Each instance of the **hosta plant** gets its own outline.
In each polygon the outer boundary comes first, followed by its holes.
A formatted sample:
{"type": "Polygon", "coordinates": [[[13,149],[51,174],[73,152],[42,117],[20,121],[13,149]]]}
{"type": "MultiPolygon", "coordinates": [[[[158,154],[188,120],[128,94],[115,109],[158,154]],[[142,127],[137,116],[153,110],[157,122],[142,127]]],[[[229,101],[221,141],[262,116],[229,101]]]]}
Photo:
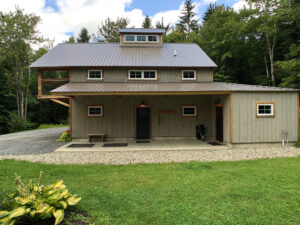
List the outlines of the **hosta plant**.
{"type": "Polygon", "coordinates": [[[42,173],[41,171],[39,181],[36,185],[31,179],[28,184],[23,183],[20,177],[16,175],[17,191],[11,193],[5,196],[4,200],[1,202],[0,213],[0,224],[6,225],[19,224],[43,224],[47,221],[53,220],[55,225],[60,223],[64,217],[64,211],[68,206],[72,206],[78,203],[81,199],[80,197],[71,194],[61,180],[53,184],[45,186],[41,184],[42,177],[42,173]]]}

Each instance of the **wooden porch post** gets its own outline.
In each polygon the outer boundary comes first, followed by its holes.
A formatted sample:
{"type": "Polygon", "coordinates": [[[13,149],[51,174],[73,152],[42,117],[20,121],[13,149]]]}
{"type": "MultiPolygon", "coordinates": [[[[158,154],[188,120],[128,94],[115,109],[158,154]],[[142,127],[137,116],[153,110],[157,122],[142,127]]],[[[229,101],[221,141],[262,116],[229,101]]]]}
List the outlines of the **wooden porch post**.
{"type": "Polygon", "coordinates": [[[38,70],[38,97],[39,99],[42,95],[42,76],[43,72],[40,70],[38,70]]]}

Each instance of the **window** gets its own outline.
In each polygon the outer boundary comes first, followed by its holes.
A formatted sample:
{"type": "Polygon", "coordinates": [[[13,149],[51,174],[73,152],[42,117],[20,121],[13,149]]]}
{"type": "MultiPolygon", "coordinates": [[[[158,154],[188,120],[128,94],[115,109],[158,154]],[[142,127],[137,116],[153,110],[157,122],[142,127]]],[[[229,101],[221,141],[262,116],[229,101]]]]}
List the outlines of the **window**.
{"type": "Polygon", "coordinates": [[[274,117],[274,103],[259,103],[255,104],[257,105],[256,113],[257,117],[274,117]]]}
{"type": "Polygon", "coordinates": [[[194,70],[186,70],[182,71],[182,80],[196,80],[196,71],[194,70]]]}
{"type": "Polygon", "coordinates": [[[91,80],[102,80],[102,70],[88,70],[88,79],[91,80]]]}
{"type": "Polygon", "coordinates": [[[138,35],[137,38],[137,42],[146,42],[146,36],[138,35]]]}
{"type": "Polygon", "coordinates": [[[185,117],[193,117],[197,116],[197,106],[195,105],[191,106],[182,106],[182,116],[185,117]]]}
{"type": "Polygon", "coordinates": [[[96,106],[88,106],[88,116],[91,117],[102,117],[103,115],[103,106],[98,105],[96,106]]]}
{"type": "Polygon", "coordinates": [[[154,70],[144,70],[146,71],[140,70],[130,70],[129,73],[129,79],[132,80],[140,79],[147,80],[156,80],[157,76],[156,75],[156,71],[154,70]]]}
{"type": "Polygon", "coordinates": [[[158,36],[156,35],[147,35],[149,36],[145,35],[125,35],[125,42],[158,42],[158,36]]]}
{"type": "Polygon", "coordinates": [[[135,40],[135,35],[126,35],[125,37],[125,41],[128,42],[134,42],[135,40]]]}
{"type": "Polygon", "coordinates": [[[149,36],[148,37],[148,42],[157,42],[158,41],[158,37],[153,35],[149,36]]]}

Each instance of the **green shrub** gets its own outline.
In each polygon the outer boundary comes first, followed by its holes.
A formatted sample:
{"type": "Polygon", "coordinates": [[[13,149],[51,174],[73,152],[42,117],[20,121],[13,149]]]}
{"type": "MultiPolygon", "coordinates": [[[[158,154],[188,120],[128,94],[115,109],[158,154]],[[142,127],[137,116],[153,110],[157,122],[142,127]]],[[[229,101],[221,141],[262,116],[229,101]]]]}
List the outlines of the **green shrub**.
{"type": "Polygon", "coordinates": [[[56,140],[59,142],[70,142],[71,141],[71,137],[70,132],[71,131],[67,130],[63,132],[60,138],[61,139],[56,140]]]}
{"type": "Polygon", "coordinates": [[[49,185],[44,187],[41,183],[42,176],[42,172],[40,172],[39,184],[34,184],[31,179],[27,185],[23,183],[20,177],[16,175],[17,191],[11,193],[5,196],[1,204],[0,211],[0,224],[6,225],[17,224],[46,224],[45,222],[46,220],[48,225],[50,220],[51,221],[55,220],[54,225],[59,224],[63,220],[64,216],[64,211],[68,206],[72,206],[78,203],[81,199],[81,198],[71,194],[68,191],[62,180],[58,181],[54,184],[49,185]]]}
{"type": "Polygon", "coordinates": [[[16,112],[12,112],[9,114],[8,123],[8,128],[9,132],[17,132],[25,130],[30,130],[36,128],[36,126],[37,124],[28,120],[23,120],[19,118],[16,112]]]}

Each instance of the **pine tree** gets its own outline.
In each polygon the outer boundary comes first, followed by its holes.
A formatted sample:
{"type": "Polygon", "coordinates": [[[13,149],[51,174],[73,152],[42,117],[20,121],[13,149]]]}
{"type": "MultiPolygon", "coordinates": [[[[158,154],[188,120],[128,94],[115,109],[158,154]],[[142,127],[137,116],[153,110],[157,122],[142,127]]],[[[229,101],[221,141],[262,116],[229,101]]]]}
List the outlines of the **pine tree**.
{"type": "Polygon", "coordinates": [[[178,24],[177,24],[182,30],[183,31],[189,34],[190,33],[193,31],[198,31],[198,19],[195,18],[196,14],[196,12],[194,12],[195,6],[194,4],[193,6],[192,0],[186,0],[184,4],[184,7],[181,13],[182,13],[182,16],[180,16],[180,20],[178,24]]]}
{"type": "Polygon", "coordinates": [[[106,42],[119,42],[120,40],[119,28],[120,29],[128,27],[129,21],[127,18],[117,18],[116,22],[112,20],[108,17],[104,22],[104,24],[102,21],[102,25],[99,28],[99,34],[102,36],[99,38],[103,38],[106,42]]]}
{"type": "Polygon", "coordinates": [[[152,23],[151,19],[147,14],[142,25],[143,28],[152,28],[152,23]]]}
{"type": "Polygon", "coordinates": [[[162,16],[161,21],[162,22],[158,21],[156,24],[156,28],[163,29],[164,29],[166,33],[170,30],[170,23],[166,25],[164,25],[164,19],[162,16]]]}
{"type": "Polygon", "coordinates": [[[87,29],[86,28],[82,28],[78,38],[77,37],[77,42],[80,43],[80,42],[84,43],[85,42],[89,42],[89,41],[91,37],[89,34],[87,29]]]}
{"type": "Polygon", "coordinates": [[[209,17],[216,11],[216,4],[210,3],[209,6],[204,14],[203,19],[203,23],[208,21],[209,17]]]}

